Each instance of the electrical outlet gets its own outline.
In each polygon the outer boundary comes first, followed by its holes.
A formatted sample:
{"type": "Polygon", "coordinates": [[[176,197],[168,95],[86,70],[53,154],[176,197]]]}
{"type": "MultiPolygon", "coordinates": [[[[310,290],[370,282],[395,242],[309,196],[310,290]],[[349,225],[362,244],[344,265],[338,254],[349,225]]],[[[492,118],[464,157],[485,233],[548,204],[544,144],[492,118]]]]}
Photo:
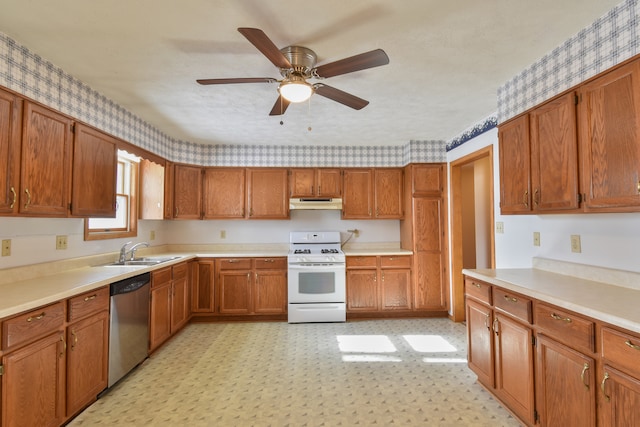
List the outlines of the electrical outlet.
{"type": "Polygon", "coordinates": [[[151,230],[150,233],[150,239],[151,241],[155,240],[156,237],[155,230],[151,230]]]}
{"type": "Polygon", "coordinates": [[[581,244],[580,235],[571,235],[571,251],[575,253],[581,253],[581,244]]]}
{"type": "Polygon", "coordinates": [[[540,246],[540,232],[533,232],[533,245],[536,246],[540,246]]]}
{"type": "Polygon", "coordinates": [[[226,239],[226,230],[220,230],[220,238],[222,239],[226,239]]]}
{"type": "Polygon", "coordinates": [[[6,256],[10,256],[11,254],[11,239],[5,239],[3,240],[2,241],[2,247],[1,256],[5,257],[6,256]]]}
{"type": "Polygon", "coordinates": [[[58,250],[62,250],[67,249],[67,236],[65,235],[58,235],[60,236],[56,236],[56,249],[58,250]]]}
{"type": "Polygon", "coordinates": [[[496,222],[496,233],[501,234],[505,233],[504,232],[504,223],[502,222],[496,222]]]}

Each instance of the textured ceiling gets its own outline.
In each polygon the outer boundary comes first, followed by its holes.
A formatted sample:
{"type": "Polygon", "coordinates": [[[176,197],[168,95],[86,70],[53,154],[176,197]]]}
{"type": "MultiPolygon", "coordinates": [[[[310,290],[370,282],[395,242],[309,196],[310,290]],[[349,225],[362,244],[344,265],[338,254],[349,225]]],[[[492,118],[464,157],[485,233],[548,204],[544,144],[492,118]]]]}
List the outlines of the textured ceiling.
{"type": "Polygon", "coordinates": [[[404,145],[410,140],[448,140],[496,111],[496,91],[499,86],[618,4],[620,0],[400,0],[327,0],[315,3],[284,0],[104,0],[3,0],[0,30],[170,136],[181,140],[209,144],[344,145],[404,145]],[[324,80],[329,85],[370,101],[369,105],[359,112],[315,94],[308,103],[292,104],[283,116],[268,116],[277,96],[277,84],[254,84],[203,86],[194,83],[199,78],[253,77],[280,77],[277,69],[237,31],[238,27],[260,27],[279,48],[298,44],[316,51],[319,65],[378,48],[386,50],[391,64],[324,80]]]}

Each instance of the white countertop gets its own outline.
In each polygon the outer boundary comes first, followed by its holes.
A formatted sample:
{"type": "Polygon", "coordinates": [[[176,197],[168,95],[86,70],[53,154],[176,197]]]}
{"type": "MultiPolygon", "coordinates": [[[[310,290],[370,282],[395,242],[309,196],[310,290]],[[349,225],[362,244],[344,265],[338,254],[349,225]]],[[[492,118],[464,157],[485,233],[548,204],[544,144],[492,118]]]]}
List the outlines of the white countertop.
{"type": "MultiPolygon", "coordinates": [[[[0,282],[0,319],[7,317],[80,294],[133,276],[195,258],[248,257],[286,257],[288,253],[288,244],[266,245],[171,245],[168,252],[156,252],[157,248],[138,251],[139,256],[180,256],[177,259],[152,266],[103,266],[115,260],[117,254],[108,254],[3,270],[0,275],[4,276],[0,282]]],[[[346,255],[410,255],[411,252],[400,249],[397,244],[377,244],[345,249],[346,255]]]]}
{"type": "Polygon", "coordinates": [[[640,290],[628,287],[596,281],[534,268],[526,269],[463,269],[463,274],[524,295],[570,310],[583,314],[595,319],[635,332],[640,333],[640,290]]]}

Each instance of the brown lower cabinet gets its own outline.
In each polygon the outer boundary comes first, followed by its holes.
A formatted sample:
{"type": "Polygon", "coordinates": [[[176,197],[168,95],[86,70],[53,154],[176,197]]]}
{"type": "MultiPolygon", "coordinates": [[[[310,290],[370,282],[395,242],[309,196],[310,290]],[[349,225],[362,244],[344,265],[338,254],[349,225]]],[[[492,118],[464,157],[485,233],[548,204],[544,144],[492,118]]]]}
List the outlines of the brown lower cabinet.
{"type": "Polygon", "coordinates": [[[2,351],[1,366],[2,426],[59,426],[90,404],[107,385],[109,294],[108,286],[81,295],[2,320],[2,351]]]}
{"type": "Polygon", "coordinates": [[[609,426],[630,427],[640,425],[640,335],[592,319],[587,316],[518,294],[494,285],[466,276],[465,280],[466,312],[468,343],[468,366],[477,376],[479,381],[527,426],[609,426]]]}
{"type": "Polygon", "coordinates": [[[184,262],[153,271],[151,277],[150,327],[149,349],[150,353],[155,350],[163,343],[185,325],[189,319],[190,309],[188,263],[184,262]]]}

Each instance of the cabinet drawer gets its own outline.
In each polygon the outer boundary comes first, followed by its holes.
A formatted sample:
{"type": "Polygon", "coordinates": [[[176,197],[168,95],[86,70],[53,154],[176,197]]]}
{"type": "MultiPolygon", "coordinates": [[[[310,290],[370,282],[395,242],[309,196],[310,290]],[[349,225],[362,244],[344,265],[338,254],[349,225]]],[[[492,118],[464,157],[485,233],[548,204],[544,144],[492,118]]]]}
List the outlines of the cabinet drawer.
{"type": "Polygon", "coordinates": [[[171,282],[172,278],[172,267],[168,267],[153,271],[151,275],[151,287],[152,289],[166,284],[171,282]]]}
{"type": "Polygon", "coordinates": [[[251,265],[252,259],[250,258],[225,258],[219,260],[219,270],[249,270],[253,267],[251,265]]]}
{"type": "Polygon", "coordinates": [[[188,272],[188,270],[187,263],[180,263],[182,264],[177,264],[172,267],[172,278],[175,280],[181,279],[186,277],[188,272]]]}
{"type": "Polygon", "coordinates": [[[532,300],[496,287],[493,291],[493,305],[498,309],[515,317],[530,323],[532,322],[532,300]]]}
{"type": "Polygon", "coordinates": [[[487,304],[491,305],[492,290],[492,286],[486,283],[467,277],[465,280],[465,294],[487,304]]]}
{"type": "Polygon", "coordinates": [[[620,368],[636,378],[640,378],[640,337],[621,332],[607,328],[602,328],[602,354],[604,358],[616,367],[620,368]]]}
{"type": "Polygon", "coordinates": [[[346,256],[346,268],[377,268],[377,258],[374,256],[346,256]]]}
{"type": "Polygon", "coordinates": [[[68,299],[68,320],[73,321],[103,310],[109,310],[109,287],[103,287],[93,291],[68,299]]]}
{"type": "Polygon", "coordinates": [[[287,269],[287,258],[278,257],[274,258],[255,258],[255,269],[276,269],[280,270],[287,269]]]}
{"type": "Polygon", "coordinates": [[[381,256],[380,259],[382,268],[394,267],[409,268],[411,267],[411,256],[381,256]]]}
{"type": "Polygon", "coordinates": [[[591,352],[595,352],[595,345],[594,341],[595,333],[595,327],[594,322],[584,319],[573,314],[568,313],[555,307],[540,303],[537,303],[535,310],[535,325],[546,332],[557,341],[582,348],[587,349],[591,352]]]}
{"type": "Polygon", "coordinates": [[[2,325],[4,342],[2,348],[6,350],[12,347],[23,344],[46,334],[62,328],[64,324],[64,302],[61,301],[23,314],[4,321],[2,325]]]}

